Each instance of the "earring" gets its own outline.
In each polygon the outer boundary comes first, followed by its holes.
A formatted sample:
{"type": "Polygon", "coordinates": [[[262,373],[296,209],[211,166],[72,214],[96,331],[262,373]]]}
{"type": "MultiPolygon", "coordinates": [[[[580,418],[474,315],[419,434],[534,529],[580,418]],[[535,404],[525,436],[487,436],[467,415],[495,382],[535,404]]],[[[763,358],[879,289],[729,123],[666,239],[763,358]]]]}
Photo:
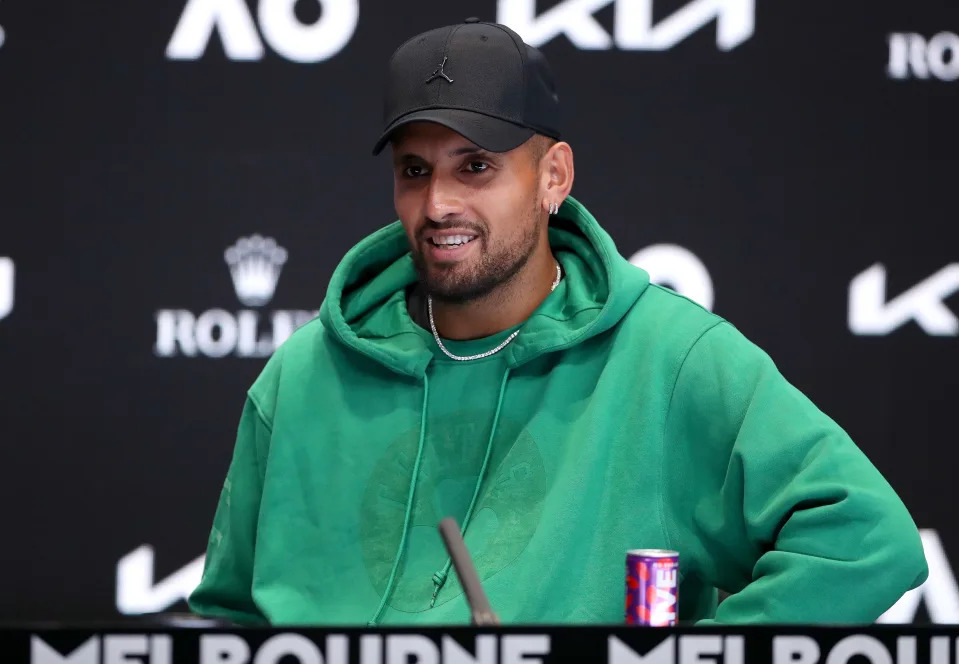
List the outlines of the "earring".
{"type": "Polygon", "coordinates": [[[553,202],[550,202],[549,209],[549,214],[552,215],[556,214],[558,211],[559,205],[553,202]]]}

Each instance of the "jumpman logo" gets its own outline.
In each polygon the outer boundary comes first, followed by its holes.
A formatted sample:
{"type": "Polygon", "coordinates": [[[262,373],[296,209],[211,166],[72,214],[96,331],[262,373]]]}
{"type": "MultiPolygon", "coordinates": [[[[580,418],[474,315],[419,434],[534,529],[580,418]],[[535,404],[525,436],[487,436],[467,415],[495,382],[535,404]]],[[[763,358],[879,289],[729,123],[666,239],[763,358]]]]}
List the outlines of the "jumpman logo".
{"type": "Polygon", "coordinates": [[[447,61],[447,56],[444,56],[443,60],[439,67],[432,73],[428,79],[426,79],[426,84],[437,78],[443,77],[448,83],[452,83],[453,81],[444,71],[444,67],[447,61]]]}

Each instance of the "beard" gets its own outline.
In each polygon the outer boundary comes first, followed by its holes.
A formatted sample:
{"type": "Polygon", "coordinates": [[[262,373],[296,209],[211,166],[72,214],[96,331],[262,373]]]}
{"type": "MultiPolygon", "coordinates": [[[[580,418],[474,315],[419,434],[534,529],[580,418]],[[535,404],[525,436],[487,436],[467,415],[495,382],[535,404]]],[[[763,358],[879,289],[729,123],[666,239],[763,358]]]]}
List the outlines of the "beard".
{"type": "Polygon", "coordinates": [[[453,304],[461,304],[487,296],[501,286],[511,281],[528,262],[538,245],[540,228],[534,209],[522,222],[526,229],[516,241],[505,242],[492,250],[488,249],[486,226],[470,223],[453,222],[446,224],[427,223],[421,231],[427,228],[436,229],[451,226],[467,228],[479,234],[472,242],[482,242],[480,256],[469,264],[455,264],[450,267],[428,265],[418,244],[410,250],[420,282],[433,299],[453,304]]]}

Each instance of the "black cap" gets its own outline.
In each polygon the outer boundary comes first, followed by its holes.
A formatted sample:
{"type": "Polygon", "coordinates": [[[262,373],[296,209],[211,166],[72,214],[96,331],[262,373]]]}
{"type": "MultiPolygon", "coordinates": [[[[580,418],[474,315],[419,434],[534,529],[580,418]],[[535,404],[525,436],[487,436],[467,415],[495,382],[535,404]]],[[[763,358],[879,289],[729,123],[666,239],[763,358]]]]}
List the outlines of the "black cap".
{"type": "Polygon", "coordinates": [[[524,43],[516,33],[504,25],[468,18],[464,23],[431,30],[409,39],[396,50],[391,58],[384,110],[384,130],[373,149],[374,156],[380,152],[397,128],[415,121],[432,121],[448,127],[482,148],[494,152],[503,152],[516,148],[537,133],[559,139],[559,102],[552,73],[543,55],[536,49],[524,43]]]}

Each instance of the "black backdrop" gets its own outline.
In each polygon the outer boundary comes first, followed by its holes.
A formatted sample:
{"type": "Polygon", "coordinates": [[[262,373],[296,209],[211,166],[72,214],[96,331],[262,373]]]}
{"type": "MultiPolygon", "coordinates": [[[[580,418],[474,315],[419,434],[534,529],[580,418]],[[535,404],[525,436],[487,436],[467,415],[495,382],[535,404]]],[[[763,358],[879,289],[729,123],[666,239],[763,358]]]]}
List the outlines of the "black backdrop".
{"type": "Polygon", "coordinates": [[[712,288],[714,308],[770,353],[786,376],[845,427],[900,493],[924,532],[933,579],[903,601],[888,619],[959,622],[959,592],[947,560],[959,561],[956,412],[959,401],[959,217],[959,6],[947,0],[849,2],[745,0],[498,1],[251,0],[0,2],[0,505],[4,505],[0,559],[0,618],[91,618],[172,607],[197,581],[213,509],[228,462],[244,393],[287,328],[318,309],[335,262],[360,237],[393,219],[388,158],[367,156],[379,128],[384,64],[395,46],[413,33],[473,16],[507,21],[530,39],[539,39],[555,70],[578,172],[573,192],[612,234],[624,256],[652,246],[640,260],[663,282],[700,298],[712,288]],[[271,300],[258,305],[242,304],[223,253],[256,233],[274,239],[288,253],[271,300]]]}

